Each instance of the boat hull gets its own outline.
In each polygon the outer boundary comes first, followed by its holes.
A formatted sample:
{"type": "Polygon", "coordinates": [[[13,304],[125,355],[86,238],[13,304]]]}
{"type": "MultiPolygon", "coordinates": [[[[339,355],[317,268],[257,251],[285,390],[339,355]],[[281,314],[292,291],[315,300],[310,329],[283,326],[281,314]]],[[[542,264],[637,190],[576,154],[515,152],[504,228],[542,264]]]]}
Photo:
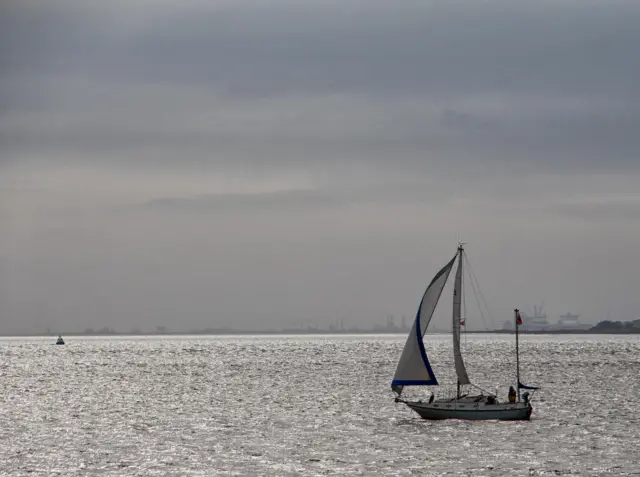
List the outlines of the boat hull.
{"type": "Polygon", "coordinates": [[[405,404],[418,414],[421,418],[429,420],[457,419],[470,420],[529,420],[532,413],[532,407],[530,403],[519,402],[517,403],[503,403],[489,404],[484,402],[474,403],[450,401],[436,401],[431,403],[415,402],[405,401],[405,404]]]}

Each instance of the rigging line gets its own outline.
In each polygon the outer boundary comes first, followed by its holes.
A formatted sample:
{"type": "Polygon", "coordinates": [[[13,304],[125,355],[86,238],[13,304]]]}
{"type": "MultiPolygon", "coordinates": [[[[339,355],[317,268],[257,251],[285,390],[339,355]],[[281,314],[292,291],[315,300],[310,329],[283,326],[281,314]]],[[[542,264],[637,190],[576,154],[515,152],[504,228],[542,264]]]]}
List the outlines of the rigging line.
{"type": "MultiPolygon", "coordinates": [[[[479,284],[467,255],[465,252],[465,257],[468,267],[472,281],[475,280],[478,290],[478,292],[487,312],[488,318],[490,320],[492,328],[495,328],[495,324],[489,308],[482,292],[480,288],[479,284]]],[[[485,325],[486,328],[486,322],[485,325]]]]}
{"type": "Polygon", "coordinates": [[[489,330],[488,329],[487,322],[485,318],[484,314],[482,310],[482,307],[478,299],[478,293],[476,289],[476,285],[473,284],[473,281],[471,281],[475,299],[476,299],[476,303],[477,303],[481,318],[482,319],[485,331],[489,330]]]}
{"type": "MultiPolygon", "coordinates": [[[[470,262],[465,252],[466,263],[469,270],[469,274],[471,279],[472,287],[474,291],[474,296],[478,305],[485,329],[487,329],[486,321],[485,321],[481,306],[478,300],[478,294],[479,294],[485,307],[490,321],[494,330],[496,327],[488,306],[480,289],[479,284],[471,266],[470,262]],[[478,290],[476,295],[476,285],[478,290]],[[474,284],[474,279],[475,281],[475,287],[474,284]]],[[[508,362],[507,358],[503,356],[503,362],[508,362]]],[[[486,392],[484,389],[478,388],[479,389],[486,392]]]]}
{"type": "MultiPolygon", "coordinates": [[[[483,302],[492,325],[493,329],[496,329],[496,327],[488,306],[480,289],[477,279],[467,256],[466,259],[471,279],[472,279],[472,285],[474,279],[478,288],[478,292],[483,302]]],[[[504,363],[509,363],[508,359],[506,356],[502,358],[504,363]]],[[[481,310],[481,316],[486,329],[486,322],[484,321],[484,317],[481,310]]],[[[477,301],[478,298],[475,294],[476,291],[474,286],[474,295],[477,301]]],[[[480,306],[479,302],[478,304],[479,308],[480,306]]]]}
{"type": "Polygon", "coordinates": [[[466,258],[469,270],[469,275],[471,279],[473,284],[475,285],[474,290],[475,291],[477,287],[477,292],[481,299],[484,305],[486,311],[488,315],[490,315],[490,311],[485,299],[482,293],[480,288],[479,283],[472,268],[469,260],[467,256],[466,258]]]}
{"type": "Polygon", "coordinates": [[[466,349],[467,341],[467,326],[468,328],[467,319],[466,298],[464,293],[465,287],[465,275],[466,274],[462,273],[461,280],[461,290],[460,290],[462,302],[462,317],[464,317],[464,343],[466,349]]]}
{"type": "MultiPolygon", "coordinates": [[[[476,290],[476,286],[479,290],[479,285],[475,284],[474,285],[473,275],[470,274],[470,276],[471,280],[470,280],[476,301],[480,314],[482,320],[484,325],[485,330],[487,330],[488,329],[486,320],[485,319],[482,307],[478,298],[478,290],[476,290]]],[[[468,257],[467,259],[467,265],[468,263],[468,257]]],[[[471,270],[469,266],[469,270],[471,270]]]]}
{"type": "Polygon", "coordinates": [[[493,321],[490,310],[482,292],[480,288],[479,283],[477,279],[469,261],[467,256],[467,262],[469,266],[470,273],[472,277],[475,281],[477,285],[479,294],[482,301],[484,305],[486,310],[492,326],[495,327],[495,323],[493,321]]]}
{"type": "Polygon", "coordinates": [[[496,394],[491,392],[487,391],[479,386],[478,386],[474,384],[470,384],[470,386],[471,386],[478,389],[483,392],[488,394],[489,395],[496,396],[496,394]]]}
{"type": "MultiPolygon", "coordinates": [[[[453,319],[455,315],[454,311],[455,307],[455,296],[456,292],[460,293],[460,290],[456,290],[456,278],[454,275],[453,288],[453,297],[454,297],[452,309],[452,317],[451,326],[452,340],[455,341],[455,327],[453,319]]],[[[451,354],[452,360],[455,364],[455,348],[453,345],[451,348],[451,354]]],[[[459,252],[458,256],[458,260],[460,261],[462,260],[462,256],[459,252]]],[[[458,379],[456,373],[456,380],[458,379]]]]}

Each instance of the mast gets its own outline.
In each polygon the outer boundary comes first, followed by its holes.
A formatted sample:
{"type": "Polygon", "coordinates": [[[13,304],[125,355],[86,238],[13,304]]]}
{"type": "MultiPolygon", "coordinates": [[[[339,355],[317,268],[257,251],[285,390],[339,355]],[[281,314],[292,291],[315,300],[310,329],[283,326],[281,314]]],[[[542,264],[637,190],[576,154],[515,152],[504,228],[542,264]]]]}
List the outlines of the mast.
{"type": "MultiPolygon", "coordinates": [[[[458,240],[458,252],[459,268],[462,268],[462,243],[458,240]]],[[[456,399],[459,399],[461,394],[461,388],[460,379],[457,375],[456,399]]],[[[456,294],[455,287],[454,290],[454,318],[453,333],[455,333],[455,318],[456,294]]],[[[461,286],[458,291],[461,296],[462,292],[461,286]]],[[[459,321],[459,316],[458,319],[459,321]]]]}
{"type": "Polygon", "coordinates": [[[517,391],[517,399],[520,403],[520,379],[519,356],[519,324],[518,322],[519,310],[515,308],[514,313],[515,334],[516,352],[516,373],[517,383],[516,387],[517,391]]]}
{"type": "Polygon", "coordinates": [[[463,292],[462,287],[464,244],[460,242],[458,246],[457,254],[458,260],[458,266],[456,272],[453,295],[452,331],[453,343],[454,363],[457,379],[456,397],[460,397],[461,386],[471,384],[465,368],[460,346],[461,309],[462,297],[463,292]]]}
{"type": "MultiPolygon", "coordinates": [[[[459,268],[462,269],[462,265],[463,255],[462,256],[463,248],[463,243],[459,241],[458,244],[458,252],[459,268]]],[[[462,283],[460,283],[460,287],[458,291],[460,295],[458,298],[454,289],[454,309],[456,305],[456,298],[457,298],[457,301],[461,301],[462,294],[463,292],[462,287],[462,283]]],[[[457,377],[456,399],[459,399],[461,395],[461,385],[459,375],[457,377]]],[[[458,323],[460,319],[460,316],[458,316],[458,323]]],[[[454,324],[454,334],[455,332],[455,322],[454,324]]],[[[454,312],[454,321],[455,319],[455,310],[454,312]]],[[[458,330],[459,328],[459,323],[458,324],[458,330]]]]}

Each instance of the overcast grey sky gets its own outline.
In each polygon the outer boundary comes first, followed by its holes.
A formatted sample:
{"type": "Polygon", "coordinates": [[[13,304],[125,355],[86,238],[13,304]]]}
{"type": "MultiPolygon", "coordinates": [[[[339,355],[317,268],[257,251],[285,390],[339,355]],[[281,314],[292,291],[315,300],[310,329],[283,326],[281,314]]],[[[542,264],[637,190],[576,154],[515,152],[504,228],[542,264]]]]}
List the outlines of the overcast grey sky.
{"type": "MultiPolygon", "coordinates": [[[[222,326],[269,328],[306,324],[327,325],[342,317],[349,326],[382,323],[387,313],[412,318],[426,284],[455,251],[458,235],[469,243],[466,250],[497,325],[516,307],[527,309],[543,300],[552,320],[565,311],[579,312],[587,321],[640,317],[640,27],[640,2],[576,0],[535,1],[245,0],[109,0],[4,0],[0,12],[0,333],[110,326],[122,330],[163,325],[176,329],[222,326]]],[[[450,296],[446,295],[437,312],[441,324],[451,315],[450,296]]]]}

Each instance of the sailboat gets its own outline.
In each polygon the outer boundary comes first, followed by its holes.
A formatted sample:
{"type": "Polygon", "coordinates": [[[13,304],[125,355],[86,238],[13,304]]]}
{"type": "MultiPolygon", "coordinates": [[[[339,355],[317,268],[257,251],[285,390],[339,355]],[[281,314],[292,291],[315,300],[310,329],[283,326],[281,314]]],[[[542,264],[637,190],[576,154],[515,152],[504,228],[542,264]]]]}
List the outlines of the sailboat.
{"type": "Polygon", "coordinates": [[[425,419],[435,420],[444,419],[489,420],[528,420],[533,412],[529,392],[520,393],[521,389],[536,390],[536,386],[525,386],[520,382],[518,336],[518,327],[522,323],[518,309],[514,310],[516,345],[516,382],[517,392],[511,387],[508,402],[500,402],[495,394],[487,393],[471,383],[467,373],[461,352],[460,343],[463,264],[466,259],[463,243],[459,243],[456,254],[435,276],[425,291],[397,367],[391,386],[396,395],[395,402],[402,402],[425,419]],[[427,330],[437,304],[456,260],[458,264],[454,281],[452,325],[454,364],[457,379],[456,396],[438,400],[433,393],[427,402],[404,400],[401,395],[405,386],[438,386],[438,382],[428,358],[423,338],[427,330]],[[481,390],[479,394],[463,393],[470,387],[481,390]]]}

